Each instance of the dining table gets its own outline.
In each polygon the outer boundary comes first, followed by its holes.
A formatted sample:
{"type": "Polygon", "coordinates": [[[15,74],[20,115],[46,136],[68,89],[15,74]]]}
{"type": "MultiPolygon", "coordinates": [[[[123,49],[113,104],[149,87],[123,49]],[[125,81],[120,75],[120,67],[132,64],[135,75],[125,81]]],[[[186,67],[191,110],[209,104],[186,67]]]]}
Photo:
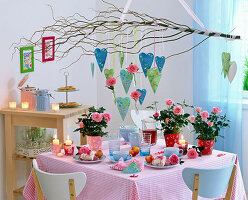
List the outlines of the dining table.
{"type": "MultiPolygon", "coordinates": [[[[217,150],[213,150],[212,155],[202,156],[195,159],[189,159],[187,155],[180,157],[184,163],[171,168],[159,169],[149,167],[145,165],[143,170],[134,176],[131,174],[125,174],[120,172],[109,167],[115,164],[109,160],[109,156],[108,141],[104,141],[102,147],[103,154],[107,156],[102,162],[85,164],[75,161],[72,156],[57,157],[50,152],[39,154],[37,160],[40,169],[46,172],[59,174],[77,172],[84,172],[87,177],[86,185],[77,198],[79,200],[188,200],[192,199],[192,193],[183,181],[182,170],[187,167],[200,168],[205,168],[209,169],[214,168],[219,168],[228,165],[232,160],[234,154],[217,150]]],[[[236,161],[237,167],[231,198],[233,200],[246,200],[246,195],[245,191],[238,159],[236,161]]],[[[32,173],[31,173],[24,188],[23,195],[26,200],[36,200],[35,186],[32,173]]],[[[157,144],[151,147],[151,154],[162,152],[166,146],[164,139],[158,139],[157,144]]],[[[129,143],[124,143],[120,146],[122,151],[128,151],[132,148],[129,143]]],[[[134,157],[143,163],[145,161],[145,157],[139,156],[134,157]]],[[[221,199],[226,195],[224,194],[216,199],[221,199]]],[[[199,197],[198,199],[202,200],[206,198],[199,197]]]]}

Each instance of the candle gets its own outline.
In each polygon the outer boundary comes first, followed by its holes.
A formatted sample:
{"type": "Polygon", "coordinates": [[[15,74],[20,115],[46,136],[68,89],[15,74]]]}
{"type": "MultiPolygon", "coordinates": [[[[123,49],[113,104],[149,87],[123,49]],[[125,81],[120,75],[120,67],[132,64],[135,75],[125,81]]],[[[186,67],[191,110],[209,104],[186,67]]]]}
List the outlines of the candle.
{"type": "Polygon", "coordinates": [[[57,157],[63,157],[65,155],[63,153],[59,153],[58,152],[57,157]]]}
{"type": "Polygon", "coordinates": [[[72,145],[72,142],[69,138],[69,136],[67,136],[67,141],[66,139],[65,145],[70,146],[68,145],[72,145]]]}
{"type": "Polygon", "coordinates": [[[22,109],[24,110],[28,110],[29,108],[29,102],[22,102],[21,106],[22,104],[22,109]]]}
{"type": "Polygon", "coordinates": [[[181,139],[179,140],[179,144],[185,144],[184,136],[182,135],[181,134],[181,139]]]}
{"type": "Polygon", "coordinates": [[[59,138],[58,140],[56,134],[53,140],[53,145],[59,145],[59,138]]]}
{"type": "Polygon", "coordinates": [[[60,111],[59,110],[59,104],[52,104],[52,110],[56,112],[60,111]]]}
{"type": "Polygon", "coordinates": [[[12,109],[16,109],[16,102],[9,102],[9,108],[12,109]]]}

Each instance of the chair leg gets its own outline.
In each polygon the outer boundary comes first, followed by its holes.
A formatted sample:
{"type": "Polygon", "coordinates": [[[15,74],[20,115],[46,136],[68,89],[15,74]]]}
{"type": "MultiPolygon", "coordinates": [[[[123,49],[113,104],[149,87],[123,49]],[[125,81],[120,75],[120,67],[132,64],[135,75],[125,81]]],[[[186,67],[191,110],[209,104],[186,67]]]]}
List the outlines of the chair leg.
{"type": "Polygon", "coordinates": [[[76,200],[76,195],[75,188],[74,179],[69,179],[69,188],[70,196],[70,200],[76,200]]]}
{"type": "Polygon", "coordinates": [[[43,200],[42,190],[41,190],[39,182],[36,174],[34,169],[33,168],[32,172],[35,185],[35,189],[37,198],[39,200],[43,200]]]}
{"type": "Polygon", "coordinates": [[[231,198],[232,190],[234,182],[235,175],[237,166],[236,165],[235,163],[234,165],[231,176],[229,182],[228,187],[225,198],[223,199],[226,200],[230,200],[231,198]]]}
{"type": "Polygon", "coordinates": [[[194,182],[193,191],[192,200],[197,200],[198,198],[199,185],[199,181],[200,177],[199,174],[195,174],[194,178],[194,182]]]}

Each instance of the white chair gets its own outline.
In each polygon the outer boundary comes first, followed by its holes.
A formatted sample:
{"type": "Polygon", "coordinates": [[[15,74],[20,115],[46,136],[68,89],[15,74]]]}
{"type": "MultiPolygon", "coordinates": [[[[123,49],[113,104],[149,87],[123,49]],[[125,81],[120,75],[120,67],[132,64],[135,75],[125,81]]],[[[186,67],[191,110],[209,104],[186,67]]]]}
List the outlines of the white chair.
{"type": "Polygon", "coordinates": [[[43,200],[43,196],[48,200],[76,200],[76,198],[83,189],[86,183],[86,178],[87,180],[86,174],[82,172],[78,172],[63,174],[55,174],[49,173],[42,171],[39,169],[35,158],[33,161],[33,176],[35,184],[36,192],[38,200],[43,200]]]}

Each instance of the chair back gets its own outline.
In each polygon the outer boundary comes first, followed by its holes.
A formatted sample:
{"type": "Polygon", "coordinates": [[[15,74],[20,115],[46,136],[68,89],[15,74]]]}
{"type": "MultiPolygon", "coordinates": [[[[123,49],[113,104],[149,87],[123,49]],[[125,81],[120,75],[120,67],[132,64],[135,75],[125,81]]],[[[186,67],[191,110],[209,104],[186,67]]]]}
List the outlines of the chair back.
{"type": "Polygon", "coordinates": [[[137,110],[131,110],[131,117],[134,123],[138,128],[142,130],[142,120],[144,120],[145,119],[153,116],[154,112],[153,110],[141,110],[135,111],[137,110]]]}
{"type": "Polygon", "coordinates": [[[194,180],[194,178],[195,174],[199,174],[199,186],[198,195],[205,198],[216,198],[223,194],[226,190],[228,186],[229,182],[235,162],[237,156],[233,156],[232,162],[224,167],[212,169],[190,168],[184,168],[182,172],[183,179],[188,188],[193,192],[194,180]]]}
{"type": "Polygon", "coordinates": [[[39,169],[35,158],[33,161],[33,167],[38,178],[39,183],[42,191],[43,196],[48,200],[53,200],[58,199],[69,200],[70,198],[69,184],[69,180],[72,179],[74,180],[76,196],[80,195],[79,194],[83,189],[86,183],[86,174],[82,172],[78,172],[63,174],[54,174],[45,172],[39,169]]]}

